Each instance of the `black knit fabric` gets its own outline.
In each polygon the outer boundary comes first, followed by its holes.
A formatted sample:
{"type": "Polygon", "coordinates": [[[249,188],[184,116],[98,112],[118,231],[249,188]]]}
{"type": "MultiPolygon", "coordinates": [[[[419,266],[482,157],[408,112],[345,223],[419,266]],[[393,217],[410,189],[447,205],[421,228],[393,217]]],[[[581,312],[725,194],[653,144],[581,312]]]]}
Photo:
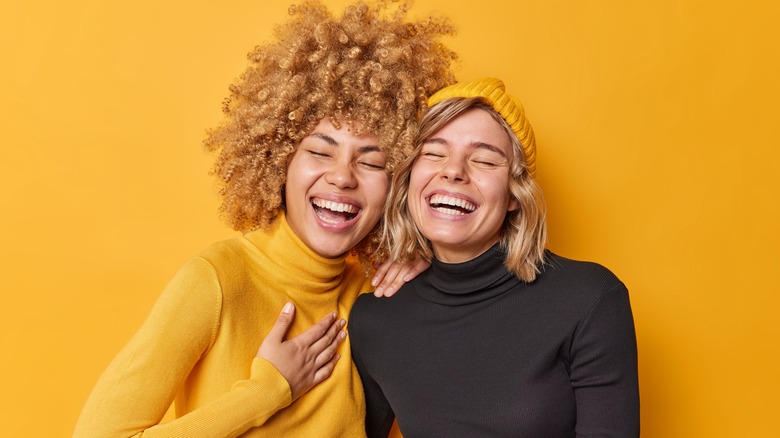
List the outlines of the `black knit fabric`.
{"type": "Polygon", "coordinates": [[[635,332],[627,290],[621,281],[599,264],[569,260],[547,251],[543,273],[531,284],[524,283],[503,266],[504,254],[497,245],[477,258],[463,264],[447,264],[434,260],[432,267],[402,288],[393,298],[376,298],[370,294],[362,294],[351,311],[349,326],[353,356],[364,383],[367,405],[366,427],[369,437],[386,437],[396,415],[404,438],[428,437],[634,437],[639,435],[639,405],[635,332]]]}

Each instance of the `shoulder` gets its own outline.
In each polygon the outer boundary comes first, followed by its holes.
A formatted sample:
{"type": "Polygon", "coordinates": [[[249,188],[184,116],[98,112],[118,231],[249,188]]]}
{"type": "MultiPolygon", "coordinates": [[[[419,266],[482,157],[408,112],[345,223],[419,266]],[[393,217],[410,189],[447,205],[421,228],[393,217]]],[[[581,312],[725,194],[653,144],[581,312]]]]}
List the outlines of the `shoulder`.
{"type": "Polygon", "coordinates": [[[384,298],[378,298],[369,292],[358,296],[350,312],[349,321],[351,326],[357,326],[361,325],[363,321],[370,320],[372,316],[370,315],[378,313],[378,305],[381,305],[381,300],[384,298]]]}
{"type": "Polygon", "coordinates": [[[182,299],[215,302],[221,307],[232,291],[241,291],[246,288],[236,287],[236,282],[245,282],[247,278],[249,267],[247,251],[240,236],[234,238],[210,244],[194,256],[185,261],[178,269],[168,285],[167,289],[183,295],[182,299]]]}
{"type": "Polygon", "coordinates": [[[357,297],[352,309],[352,314],[360,314],[375,311],[378,305],[381,305],[382,299],[375,296],[371,293],[365,293],[357,297]]]}
{"type": "Polygon", "coordinates": [[[359,296],[353,305],[348,318],[348,329],[353,352],[362,350],[371,344],[371,340],[381,336],[381,331],[380,326],[385,326],[380,321],[383,316],[382,307],[383,301],[395,298],[391,297],[376,298],[372,293],[366,293],[359,296]]]}
{"type": "Polygon", "coordinates": [[[197,257],[205,260],[216,268],[220,268],[225,265],[232,265],[235,261],[246,257],[251,248],[247,243],[244,236],[237,236],[233,238],[216,242],[207,246],[198,253],[197,257]]]}
{"type": "Polygon", "coordinates": [[[361,294],[352,306],[349,318],[350,335],[355,341],[355,336],[361,336],[376,330],[384,330],[381,328],[395,326],[406,314],[416,295],[410,283],[406,283],[391,297],[376,297],[371,293],[361,294]]]}
{"type": "Polygon", "coordinates": [[[402,285],[396,293],[390,297],[377,297],[370,293],[361,294],[357,299],[352,310],[353,315],[360,316],[365,315],[374,317],[398,311],[400,311],[410,305],[416,298],[413,285],[417,278],[402,285]]]}
{"type": "Polygon", "coordinates": [[[238,279],[243,279],[253,271],[255,271],[254,265],[256,265],[257,256],[252,254],[258,252],[256,248],[243,236],[238,236],[233,238],[213,243],[202,250],[195,258],[202,260],[210,266],[222,283],[226,284],[238,279]]]}
{"type": "Polygon", "coordinates": [[[546,251],[544,263],[540,278],[549,281],[553,281],[566,284],[576,285],[578,289],[591,289],[606,290],[611,289],[618,285],[622,285],[621,280],[611,271],[603,265],[593,262],[576,260],[560,256],[550,251],[546,251]]]}
{"type": "Polygon", "coordinates": [[[558,297],[567,302],[575,308],[585,310],[589,309],[609,294],[613,295],[617,294],[627,296],[628,292],[626,287],[620,279],[611,271],[603,265],[593,262],[575,260],[560,256],[547,250],[541,274],[532,285],[543,290],[546,295],[558,297]]]}

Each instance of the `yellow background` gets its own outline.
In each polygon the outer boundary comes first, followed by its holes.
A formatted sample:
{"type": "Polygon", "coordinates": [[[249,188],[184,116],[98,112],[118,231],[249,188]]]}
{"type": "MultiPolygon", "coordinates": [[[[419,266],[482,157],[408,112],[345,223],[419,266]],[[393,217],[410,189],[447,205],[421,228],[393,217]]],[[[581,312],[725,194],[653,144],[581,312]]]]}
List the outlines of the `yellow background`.
{"type": "MultiPolygon", "coordinates": [[[[629,285],[638,333],[643,437],[778,437],[778,276],[778,131],[780,10],[776,2],[511,0],[499,1],[417,0],[415,12],[446,11],[461,30],[451,43],[462,55],[457,77],[465,80],[490,75],[500,76],[524,103],[539,138],[538,176],[550,207],[550,248],[569,257],[599,261],[612,269],[629,285]]],[[[0,11],[0,113],[2,152],[0,159],[0,338],[0,431],[7,436],[69,436],[85,398],[102,370],[140,324],[163,286],[182,261],[212,241],[234,235],[216,217],[218,202],[209,172],[210,158],[200,147],[205,129],[218,123],[227,86],[245,68],[245,53],[269,36],[272,24],[285,19],[287,1],[185,1],[9,0],[0,11]]],[[[339,10],[346,1],[332,0],[339,10]]]]}

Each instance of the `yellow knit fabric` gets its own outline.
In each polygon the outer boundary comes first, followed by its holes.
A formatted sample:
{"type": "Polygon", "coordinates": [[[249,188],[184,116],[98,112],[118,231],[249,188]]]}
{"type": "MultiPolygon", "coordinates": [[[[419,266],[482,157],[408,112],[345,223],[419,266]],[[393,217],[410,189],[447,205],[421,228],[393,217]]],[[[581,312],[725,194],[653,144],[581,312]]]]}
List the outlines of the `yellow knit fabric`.
{"type": "Polygon", "coordinates": [[[427,102],[429,107],[449,98],[464,98],[481,97],[487,100],[490,104],[502,117],[507,123],[515,134],[522,146],[529,171],[533,175],[535,167],[536,149],[534,132],[525,114],[524,108],[519,100],[505,91],[505,85],[501,80],[494,78],[484,78],[474,81],[457,83],[444,88],[429,97],[427,102]]]}
{"type": "Polygon", "coordinates": [[[327,259],[316,255],[295,236],[282,213],[269,231],[257,231],[213,245],[185,264],[169,283],[140,329],[104,372],[86,403],[73,437],[277,437],[363,437],[365,409],[361,380],[351,360],[349,338],[340,348],[341,357],[332,375],[292,404],[289,384],[268,361],[254,357],[261,342],[274,323],[284,303],[289,300],[296,304],[295,320],[288,337],[300,333],[329,312],[336,310],[340,318],[346,318],[358,294],[372,289],[358,263],[351,258],[327,259]],[[176,419],[163,424],[157,424],[176,398],[176,419]]]}

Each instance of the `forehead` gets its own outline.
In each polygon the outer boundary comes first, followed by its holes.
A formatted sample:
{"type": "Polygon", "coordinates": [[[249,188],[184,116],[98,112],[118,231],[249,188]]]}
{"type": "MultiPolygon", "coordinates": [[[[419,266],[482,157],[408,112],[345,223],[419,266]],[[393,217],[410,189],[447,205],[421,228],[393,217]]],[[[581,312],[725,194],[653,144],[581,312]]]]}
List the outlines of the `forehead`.
{"type": "Polygon", "coordinates": [[[338,144],[344,142],[369,144],[378,146],[379,141],[378,136],[360,128],[362,127],[348,121],[338,120],[338,128],[334,124],[328,117],[320,120],[309,135],[322,138],[325,137],[334,141],[338,144]],[[355,132],[361,132],[358,134],[355,132]]]}
{"type": "Polygon", "coordinates": [[[435,140],[454,146],[464,146],[475,147],[481,145],[489,145],[501,151],[508,157],[513,157],[512,144],[506,129],[494,117],[489,111],[479,108],[471,108],[455,117],[429,137],[426,141],[435,140]]]}

